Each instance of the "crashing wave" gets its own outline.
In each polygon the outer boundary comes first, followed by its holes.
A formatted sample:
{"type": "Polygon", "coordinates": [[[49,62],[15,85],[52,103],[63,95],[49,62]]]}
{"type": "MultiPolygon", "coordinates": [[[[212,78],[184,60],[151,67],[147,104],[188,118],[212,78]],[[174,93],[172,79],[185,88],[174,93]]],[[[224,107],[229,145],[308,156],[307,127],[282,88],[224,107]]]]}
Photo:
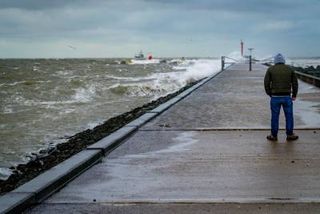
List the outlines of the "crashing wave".
{"type": "MultiPolygon", "coordinates": [[[[176,66],[173,67],[174,72],[160,73],[155,73],[150,75],[146,77],[139,78],[139,81],[137,82],[138,78],[133,78],[127,77],[124,79],[134,81],[136,82],[117,83],[113,85],[109,88],[111,92],[118,95],[137,96],[146,96],[153,97],[154,99],[167,94],[178,90],[182,87],[191,82],[199,80],[215,73],[220,70],[220,60],[185,60],[185,61],[176,66]]],[[[123,80],[123,77],[119,78],[119,79],[123,80]]]]}

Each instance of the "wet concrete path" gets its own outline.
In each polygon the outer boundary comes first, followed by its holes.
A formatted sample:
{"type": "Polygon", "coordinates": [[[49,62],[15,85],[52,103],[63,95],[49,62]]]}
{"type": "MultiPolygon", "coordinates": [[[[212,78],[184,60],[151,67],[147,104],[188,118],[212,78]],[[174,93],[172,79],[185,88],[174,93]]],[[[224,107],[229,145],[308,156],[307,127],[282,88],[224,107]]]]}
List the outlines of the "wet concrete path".
{"type": "MultiPolygon", "coordinates": [[[[300,82],[299,98],[294,104],[296,132],[301,138],[295,142],[286,142],[284,130],[280,131],[278,142],[271,143],[266,140],[270,121],[269,98],[264,94],[263,79],[267,67],[256,64],[252,73],[247,70],[248,65],[236,64],[214,78],[166,111],[142,127],[102,161],[77,178],[60,191],[39,205],[31,209],[26,213],[87,213],[91,212],[130,213],[281,213],[320,213],[320,207],[320,116],[320,90],[310,85],[300,82]]],[[[282,112],[280,120],[284,120],[282,112]]]]}

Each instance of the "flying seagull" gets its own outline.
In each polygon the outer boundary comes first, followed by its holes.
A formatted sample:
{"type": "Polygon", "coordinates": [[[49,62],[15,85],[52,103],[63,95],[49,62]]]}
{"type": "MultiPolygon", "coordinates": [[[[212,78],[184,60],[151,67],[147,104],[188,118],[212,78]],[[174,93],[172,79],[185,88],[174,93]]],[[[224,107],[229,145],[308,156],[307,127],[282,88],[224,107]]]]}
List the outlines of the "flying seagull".
{"type": "Polygon", "coordinates": [[[67,45],[68,47],[74,50],[78,49],[77,48],[71,45],[67,45]]]}

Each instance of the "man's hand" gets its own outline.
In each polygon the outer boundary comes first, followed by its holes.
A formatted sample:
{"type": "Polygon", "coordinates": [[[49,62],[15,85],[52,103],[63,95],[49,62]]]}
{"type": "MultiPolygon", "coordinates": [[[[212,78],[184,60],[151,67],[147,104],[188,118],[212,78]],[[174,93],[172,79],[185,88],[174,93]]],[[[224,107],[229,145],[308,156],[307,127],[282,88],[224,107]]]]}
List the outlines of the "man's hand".
{"type": "Polygon", "coordinates": [[[292,101],[295,101],[296,99],[296,97],[292,97],[292,101]]]}

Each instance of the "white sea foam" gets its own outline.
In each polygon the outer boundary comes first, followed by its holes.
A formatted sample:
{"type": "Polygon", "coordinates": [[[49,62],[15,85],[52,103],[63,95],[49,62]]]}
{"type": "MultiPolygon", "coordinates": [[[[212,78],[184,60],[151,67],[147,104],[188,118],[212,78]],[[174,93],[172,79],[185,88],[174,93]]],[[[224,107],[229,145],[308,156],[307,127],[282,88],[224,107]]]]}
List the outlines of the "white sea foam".
{"type": "Polygon", "coordinates": [[[178,65],[174,67],[174,72],[159,73],[155,73],[148,76],[144,78],[139,78],[140,82],[128,83],[118,83],[113,85],[109,89],[115,93],[121,94],[125,94],[131,96],[153,96],[153,98],[157,98],[173,92],[179,89],[184,86],[188,83],[196,81],[218,72],[220,69],[220,60],[206,60],[203,59],[199,60],[187,60],[183,61],[178,65]]]}
{"type": "Polygon", "coordinates": [[[92,129],[97,126],[101,124],[102,124],[103,121],[95,121],[97,122],[92,122],[88,123],[86,128],[91,129],[92,129]]]}
{"type": "Polygon", "coordinates": [[[188,70],[185,72],[183,72],[182,78],[179,76],[177,76],[178,80],[183,82],[186,83],[191,81],[189,80],[198,80],[213,74],[217,73],[220,69],[220,60],[193,60],[192,62],[191,60],[190,66],[186,68],[188,70]]]}
{"type": "Polygon", "coordinates": [[[25,83],[25,81],[16,81],[18,82],[8,83],[6,84],[9,86],[16,86],[16,85],[25,83]]]}
{"type": "Polygon", "coordinates": [[[51,74],[52,76],[61,77],[66,77],[71,78],[76,77],[78,76],[74,76],[74,73],[76,73],[76,70],[72,70],[68,69],[70,70],[58,70],[51,74]]]}
{"type": "Polygon", "coordinates": [[[160,60],[159,59],[155,59],[147,60],[149,59],[141,60],[136,60],[132,59],[130,64],[155,64],[160,63],[160,60]]]}
{"type": "Polygon", "coordinates": [[[16,86],[16,85],[25,83],[27,81],[16,81],[18,82],[8,83],[2,83],[0,86],[16,86]]]}
{"type": "Polygon", "coordinates": [[[183,86],[190,82],[196,81],[201,79],[218,72],[220,69],[220,61],[218,60],[206,60],[202,59],[204,60],[187,60],[180,65],[179,66],[175,66],[176,72],[164,73],[154,74],[152,75],[157,76],[157,83],[171,84],[175,84],[179,87],[183,86]]]}
{"type": "Polygon", "coordinates": [[[76,89],[76,93],[72,96],[72,100],[78,102],[89,102],[94,98],[96,91],[96,89],[94,85],[92,85],[87,88],[80,88],[76,89]]]}
{"type": "Polygon", "coordinates": [[[111,75],[106,75],[105,78],[108,79],[120,80],[129,81],[135,82],[138,81],[153,80],[154,78],[150,76],[133,77],[123,77],[111,75]]]}
{"type": "Polygon", "coordinates": [[[239,62],[243,62],[247,59],[243,57],[239,51],[234,51],[227,55],[228,58],[226,60],[226,62],[230,62],[233,63],[237,61],[239,62]]]}
{"type": "Polygon", "coordinates": [[[8,178],[12,173],[12,171],[8,168],[6,168],[0,167],[0,179],[4,180],[8,178]]]}
{"type": "MultiPolygon", "coordinates": [[[[25,106],[37,106],[42,105],[40,106],[52,109],[60,109],[59,105],[71,104],[78,103],[85,103],[89,102],[93,100],[96,94],[96,86],[92,85],[88,87],[85,87],[77,88],[74,93],[69,100],[49,101],[43,101],[26,99],[20,96],[16,97],[15,98],[16,103],[19,103],[24,105],[25,106]]],[[[66,113],[70,113],[74,111],[73,109],[66,109],[66,113]]],[[[7,112],[4,113],[10,113],[7,108],[7,112]]]]}
{"type": "Polygon", "coordinates": [[[7,124],[0,124],[0,129],[3,129],[7,127],[7,124]]]}
{"type": "Polygon", "coordinates": [[[40,66],[34,65],[32,69],[34,71],[39,71],[39,67],[40,66]]]}
{"type": "Polygon", "coordinates": [[[4,106],[3,113],[4,114],[10,114],[14,113],[13,109],[8,106],[4,106]]]}
{"type": "Polygon", "coordinates": [[[63,110],[59,111],[59,115],[65,115],[75,112],[75,109],[67,108],[65,109],[61,109],[63,110]]]}

